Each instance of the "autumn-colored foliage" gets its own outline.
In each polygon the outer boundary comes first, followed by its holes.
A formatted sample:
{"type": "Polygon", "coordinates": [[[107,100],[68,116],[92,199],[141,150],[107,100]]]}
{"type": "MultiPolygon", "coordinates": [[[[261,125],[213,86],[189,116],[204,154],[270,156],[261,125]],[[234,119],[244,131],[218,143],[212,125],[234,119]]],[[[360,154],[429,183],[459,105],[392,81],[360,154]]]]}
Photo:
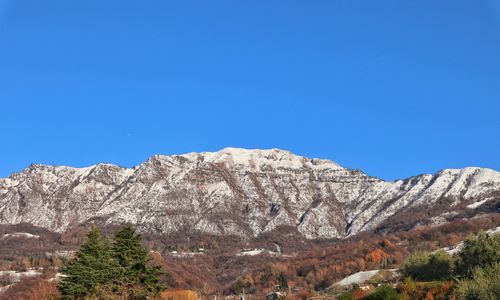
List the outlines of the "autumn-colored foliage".
{"type": "Polygon", "coordinates": [[[35,278],[27,278],[23,279],[18,283],[7,289],[5,293],[0,296],[1,299],[20,300],[55,300],[59,299],[60,295],[57,286],[57,282],[49,281],[45,278],[41,277],[37,277],[35,278]]]}
{"type": "Polygon", "coordinates": [[[410,279],[406,279],[398,288],[401,294],[405,296],[409,299],[444,300],[450,299],[454,299],[453,291],[454,285],[453,281],[437,282],[416,282],[410,279]]]}
{"type": "MultiPolygon", "coordinates": [[[[154,265],[160,265],[164,271],[161,282],[169,288],[197,290],[201,295],[228,294],[236,292],[239,287],[244,287],[246,293],[263,295],[279,284],[280,273],[285,276],[293,295],[311,294],[315,291],[322,291],[346,276],[360,271],[387,268],[396,268],[412,253],[418,250],[433,251],[443,247],[455,245],[472,233],[476,233],[481,229],[493,228],[500,225],[500,214],[491,214],[479,218],[467,220],[458,219],[439,226],[422,226],[408,231],[384,232],[367,232],[344,240],[303,240],[294,228],[280,228],[251,240],[243,240],[233,236],[220,237],[203,234],[188,237],[180,233],[169,236],[143,235],[143,246],[154,251],[148,253],[154,265]],[[275,251],[277,243],[283,255],[235,256],[242,249],[252,247],[275,251]],[[205,248],[203,253],[187,256],[173,256],[172,251],[194,253],[200,248],[205,248]]],[[[47,249],[54,251],[60,248],[49,248],[57,244],[64,249],[77,249],[76,242],[85,238],[76,236],[85,231],[72,229],[75,236],[64,234],[64,239],[59,235],[40,231],[39,248],[24,248],[14,241],[0,240],[0,268],[24,270],[31,268],[51,268],[61,264],[64,258],[46,256],[47,249]]],[[[426,293],[435,298],[441,288],[431,287],[426,293]]],[[[110,234],[115,230],[105,227],[100,230],[105,234],[110,234]]],[[[9,227],[4,232],[20,231],[20,228],[9,227]]],[[[15,284],[11,291],[15,291],[15,284]]]]}

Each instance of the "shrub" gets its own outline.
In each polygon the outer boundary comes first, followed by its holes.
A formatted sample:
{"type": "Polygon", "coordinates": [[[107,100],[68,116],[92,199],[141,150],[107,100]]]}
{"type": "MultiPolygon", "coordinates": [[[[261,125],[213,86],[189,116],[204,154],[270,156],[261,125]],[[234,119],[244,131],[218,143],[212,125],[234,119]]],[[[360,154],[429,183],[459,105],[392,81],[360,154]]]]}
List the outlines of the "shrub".
{"type": "Polygon", "coordinates": [[[443,251],[438,251],[435,253],[421,252],[417,252],[409,256],[403,263],[400,268],[400,271],[403,277],[409,277],[418,280],[430,281],[433,280],[444,280],[449,278],[452,276],[453,266],[453,261],[450,255],[443,251]]]}
{"type": "Polygon", "coordinates": [[[364,300],[403,300],[404,298],[403,296],[398,293],[395,289],[387,285],[383,285],[379,287],[373,293],[362,298],[364,300]]]}
{"type": "Polygon", "coordinates": [[[475,269],[478,267],[482,268],[500,261],[500,234],[490,235],[482,231],[478,235],[467,238],[464,242],[463,248],[459,254],[457,266],[458,273],[466,277],[471,277],[475,269]]]}
{"type": "Polygon", "coordinates": [[[489,300],[500,299],[500,263],[497,262],[492,265],[482,268],[477,266],[472,273],[472,278],[459,281],[458,286],[458,293],[461,299],[472,300],[489,300]]]}
{"type": "Polygon", "coordinates": [[[454,263],[452,258],[449,254],[442,250],[440,250],[430,255],[429,261],[427,269],[430,280],[444,280],[448,279],[452,277],[454,263]]]}
{"type": "Polygon", "coordinates": [[[354,295],[351,291],[347,291],[343,293],[336,298],[339,300],[356,300],[355,296],[354,295]]]}
{"type": "Polygon", "coordinates": [[[405,277],[409,277],[415,279],[420,279],[425,272],[425,268],[429,261],[429,253],[427,252],[417,251],[405,259],[405,261],[401,264],[400,269],[400,273],[405,277]]]}

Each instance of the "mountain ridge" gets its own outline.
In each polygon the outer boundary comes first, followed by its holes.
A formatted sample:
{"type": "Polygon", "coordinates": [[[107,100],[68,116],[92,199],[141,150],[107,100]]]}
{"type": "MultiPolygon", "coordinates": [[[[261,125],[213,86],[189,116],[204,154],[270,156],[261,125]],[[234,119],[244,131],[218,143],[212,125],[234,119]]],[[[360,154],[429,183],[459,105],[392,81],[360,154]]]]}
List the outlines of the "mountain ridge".
{"type": "MultiPolygon", "coordinates": [[[[318,161],[326,161],[345,169],[360,171],[364,173],[361,169],[345,167],[330,159],[316,157],[312,158],[294,153],[290,151],[279,148],[264,148],[266,149],[254,148],[226,147],[218,151],[189,152],[182,154],[170,154],[172,155],[156,154],[151,156],[143,162],[131,167],[126,167],[118,164],[107,162],[101,162],[89,165],[88,166],[76,167],[68,165],[56,164],[34,163],[29,164],[28,166],[20,171],[11,173],[11,175],[4,177],[0,177],[0,180],[9,178],[13,175],[20,173],[32,167],[62,167],[76,169],[86,169],[95,167],[101,165],[113,167],[118,167],[124,169],[135,169],[137,168],[151,159],[161,157],[187,157],[197,155],[202,155],[206,154],[211,155],[216,154],[230,150],[255,151],[270,152],[272,151],[285,152],[297,157],[318,161]]],[[[374,175],[369,175],[370,177],[382,180],[388,182],[394,182],[402,180],[406,180],[420,176],[436,174],[447,170],[456,171],[466,169],[481,169],[490,170],[496,172],[500,172],[487,167],[471,166],[473,165],[460,168],[447,168],[438,170],[434,173],[425,172],[410,176],[388,180],[374,175]]]]}
{"type": "Polygon", "coordinates": [[[71,226],[98,218],[107,224],[132,223],[145,232],[168,233],[179,230],[196,231],[220,235],[232,234],[244,237],[257,236],[283,225],[295,227],[305,238],[340,238],[374,229],[390,217],[406,209],[421,207],[429,211],[444,201],[450,208],[448,212],[430,218],[442,219],[457,213],[470,203],[497,201],[500,194],[500,173],[491,169],[474,167],[459,169],[446,169],[434,174],[423,174],[403,179],[388,181],[368,175],[358,170],[347,169],[330,160],[303,157],[281,149],[258,149],[226,148],[216,152],[195,152],[179,155],[155,155],[133,168],[126,168],[104,163],[82,168],[34,164],[20,172],[0,180],[0,224],[15,224],[24,222],[56,231],[62,231],[71,226]]]}

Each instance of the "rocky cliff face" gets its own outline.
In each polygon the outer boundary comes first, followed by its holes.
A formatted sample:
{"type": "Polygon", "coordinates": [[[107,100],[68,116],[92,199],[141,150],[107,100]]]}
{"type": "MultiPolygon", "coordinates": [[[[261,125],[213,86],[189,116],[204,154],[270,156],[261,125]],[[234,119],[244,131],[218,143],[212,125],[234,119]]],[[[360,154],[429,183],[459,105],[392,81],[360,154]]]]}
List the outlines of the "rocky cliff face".
{"type": "Polygon", "coordinates": [[[393,182],[384,181],[354,170],[346,169],[331,161],[304,158],[282,150],[249,150],[229,148],[213,153],[194,153],[170,156],[156,156],[131,169],[105,164],[82,168],[58,166],[34,165],[5,179],[0,179],[0,224],[28,223],[55,231],[63,231],[71,225],[98,220],[107,224],[134,223],[142,230],[153,233],[169,233],[181,230],[188,232],[197,231],[219,235],[233,234],[245,237],[256,236],[282,225],[295,226],[306,238],[321,238],[342,237],[375,228],[390,216],[405,209],[421,207],[431,211],[434,205],[445,203],[450,209],[445,213],[450,214],[467,206],[474,207],[500,198],[500,173],[489,169],[471,168],[456,170],[445,170],[433,175],[423,175],[393,182]]]}

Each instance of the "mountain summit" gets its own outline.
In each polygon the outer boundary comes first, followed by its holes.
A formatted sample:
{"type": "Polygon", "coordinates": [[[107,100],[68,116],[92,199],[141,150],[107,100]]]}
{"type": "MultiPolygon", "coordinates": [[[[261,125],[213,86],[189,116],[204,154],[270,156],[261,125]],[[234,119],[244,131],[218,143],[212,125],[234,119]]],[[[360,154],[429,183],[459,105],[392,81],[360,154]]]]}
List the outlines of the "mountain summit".
{"type": "Polygon", "coordinates": [[[243,237],[254,237],[282,226],[294,227],[306,238],[339,238],[378,228],[391,218],[404,217],[415,211],[421,222],[444,222],[466,210],[471,210],[500,199],[500,173],[489,169],[480,168],[448,169],[435,174],[427,174],[390,182],[366,175],[360,171],[344,168],[329,160],[311,159],[295,155],[288,151],[276,149],[264,150],[251,150],[235,148],[226,148],[220,151],[167,156],[158,155],[133,168],[124,168],[108,164],[100,164],[83,168],[61,166],[33,165],[0,181],[0,224],[28,223],[59,232],[77,224],[97,221],[106,224],[132,223],[144,232],[169,234],[176,231],[199,232],[220,235],[237,235],[243,237]]]}

